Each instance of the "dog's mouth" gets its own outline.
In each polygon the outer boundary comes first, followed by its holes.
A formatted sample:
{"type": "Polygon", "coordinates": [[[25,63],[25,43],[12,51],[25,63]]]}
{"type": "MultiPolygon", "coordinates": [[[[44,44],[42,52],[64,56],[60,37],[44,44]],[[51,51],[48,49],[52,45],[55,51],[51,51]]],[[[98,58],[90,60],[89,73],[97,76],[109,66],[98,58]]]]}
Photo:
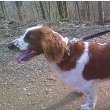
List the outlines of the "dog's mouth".
{"type": "Polygon", "coordinates": [[[33,51],[22,51],[16,58],[17,63],[20,63],[22,61],[28,61],[32,58],[38,54],[37,51],[31,50],[33,51]]]}

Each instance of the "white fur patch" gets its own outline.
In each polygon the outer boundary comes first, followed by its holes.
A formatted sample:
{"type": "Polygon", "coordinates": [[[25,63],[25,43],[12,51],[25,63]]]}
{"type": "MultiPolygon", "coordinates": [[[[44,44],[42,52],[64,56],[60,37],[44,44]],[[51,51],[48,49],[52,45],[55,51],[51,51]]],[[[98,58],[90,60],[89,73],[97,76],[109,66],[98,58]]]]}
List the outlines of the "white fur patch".
{"type": "Polygon", "coordinates": [[[103,46],[107,44],[108,43],[104,43],[102,44],[103,43],[98,43],[98,44],[103,46]]]}
{"type": "Polygon", "coordinates": [[[27,50],[28,45],[29,44],[25,42],[23,37],[19,37],[21,38],[18,38],[12,41],[12,43],[22,51],[23,50],[27,50]]]}
{"type": "Polygon", "coordinates": [[[26,33],[33,30],[38,29],[43,27],[43,25],[37,25],[39,26],[34,26],[27,29],[26,28],[26,32],[24,33],[26,33]]]}

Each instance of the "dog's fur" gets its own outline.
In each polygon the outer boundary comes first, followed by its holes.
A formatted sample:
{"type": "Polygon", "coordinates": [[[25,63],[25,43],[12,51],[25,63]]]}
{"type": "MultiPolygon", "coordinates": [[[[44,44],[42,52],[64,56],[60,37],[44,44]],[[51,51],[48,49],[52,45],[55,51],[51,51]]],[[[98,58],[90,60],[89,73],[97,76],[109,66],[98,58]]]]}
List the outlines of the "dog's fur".
{"type": "Polygon", "coordinates": [[[59,78],[69,85],[74,86],[81,90],[82,94],[83,92],[87,99],[87,101],[85,105],[81,105],[81,110],[90,110],[94,109],[97,100],[96,89],[96,80],[99,79],[103,79],[110,78],[110,43],[104,44],[104,45],[96,43],[97,42],[85,42],[81,41],[73,43],[73,44],[68,42],[68,38],[64,38],[59,34],[51,29],[47,27],[41,26],[37,26],[35,27],[34,27],[27,29],[23,36],[19,37],[21,38],[16,39],[9,44],[9,48],[14,50],[16,48],[20,50],[32,51],[36,51],[38,55],[39,54],[44,54],[47,59],[49,62],[53,70],[59,78]]]}

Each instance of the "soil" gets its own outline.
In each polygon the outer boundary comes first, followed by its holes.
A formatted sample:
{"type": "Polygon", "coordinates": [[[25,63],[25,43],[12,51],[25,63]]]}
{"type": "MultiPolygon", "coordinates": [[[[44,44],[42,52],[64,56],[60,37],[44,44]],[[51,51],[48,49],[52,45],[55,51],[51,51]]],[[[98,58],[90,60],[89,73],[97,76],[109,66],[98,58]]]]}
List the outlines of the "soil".
{"type": "MultiPolygon", "coordinates": [[[[15,58],[18,53],[11,51],[7,48],[7,44],[13,39],[14,39],[22,33],[24,32],[25,28],[39,24],[36,22],[30,22],[23,24],[12,21],[6,20],[1,20],[0,33],[0,110],[78,110],[80,107],[80,105],[85,103],[85,97],[82,95],[75,92],[75,88],[73,88],[69,87],[59,80],[54,74],[51,70],[47,61],[44,56],[45,55],[40,55],[35,57],[29,61],[27,62],[23,62],[19,64],[15,61],[15,58]]],[[[81,23],[77,22],[70,22],[66,23],[58,22],[50,22],[52,23],[46,22],[47,23],[42,22],[46,25],[48,25],[55,30],[64,36],[66,36],[70,38],[76,37],[81,38],[79,37],[85,36],[101,31],[101,30],[110,29],[110,25],[101,26],[93,24],[94,23],[85,22],[81,23]]],[[[110,80],[107,80],[103,81],[98,81],[97,85],[98,87],[98,99],[97,103],[96,108],[95,110],[110,110],[110,80]]],[[[110,39],[109,34],[107,34],[98,38],[93,39],[90,41],[94,41],[104,43],[109,41],[110,39]]]]}

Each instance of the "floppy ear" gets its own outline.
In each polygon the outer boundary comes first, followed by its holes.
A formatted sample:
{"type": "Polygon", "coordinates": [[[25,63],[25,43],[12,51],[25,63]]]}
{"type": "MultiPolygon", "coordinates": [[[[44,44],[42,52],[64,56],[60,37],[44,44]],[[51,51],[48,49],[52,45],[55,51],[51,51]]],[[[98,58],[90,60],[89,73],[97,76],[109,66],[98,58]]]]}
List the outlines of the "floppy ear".
{"type": "Polygon", "coordinates": [[[43,35],[42,38],[41,42],[43,50],[45,55],[48,60],[54,62],[54,63],[58,63],[62,61],[63,57],[67,47],[66,43],[64,42],[63,41],[61,37],[61,36],[58,35],[58,34],[51,31],[48,33],[43,35]]]}

